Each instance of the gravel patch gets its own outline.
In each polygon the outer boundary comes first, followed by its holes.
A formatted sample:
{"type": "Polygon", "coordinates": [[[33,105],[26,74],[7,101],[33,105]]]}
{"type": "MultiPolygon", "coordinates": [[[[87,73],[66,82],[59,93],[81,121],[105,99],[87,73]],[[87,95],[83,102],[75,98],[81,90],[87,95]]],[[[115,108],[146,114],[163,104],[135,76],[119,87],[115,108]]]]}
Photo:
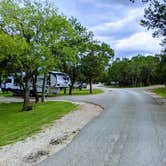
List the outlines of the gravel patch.
{"type": "Polygon", "coordinates": [[[148,90],[146,91],[145,92],[145,93],[153,97],[155,100],[160,106],[163,110],[166,110],[166,98],[160,96],[149,90],[148,90]]]}
{"type": "Polygon", "coordinates": [[[166,98],[160,96],[151,91],[152,90],[149,90],[145,91],[145,92],[154,98],[158,104],[162,105],[166,105],[166,98]]]}
{"type": "Polygon", "coordinates": [[[95,117],[96,117],[101,113],[103,109],[99,106],[88,103],[76,103],[79,104],[79,110],[71,112],[60,119],[55,121],[52,125],[46,127],[39,133],[22,141],[17,142],[17,143],[1,147],[0,152],[0,166],[31,166],[35,165],[49,156],[55,153],[63,148],[69,143],[70,143],[75,136],[79,133],[80,129],[84,127],[87,123],[95,117]]]}

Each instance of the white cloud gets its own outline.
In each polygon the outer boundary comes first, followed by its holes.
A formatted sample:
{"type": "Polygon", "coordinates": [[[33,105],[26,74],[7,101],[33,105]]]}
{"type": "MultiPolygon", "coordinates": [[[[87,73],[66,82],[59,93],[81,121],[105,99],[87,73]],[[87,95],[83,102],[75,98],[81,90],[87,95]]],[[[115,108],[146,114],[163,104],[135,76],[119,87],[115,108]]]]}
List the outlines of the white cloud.
{"type": "Polygon", "coordinates": [[[159,43],[161,42],[161,38],[154,38],[152,37],[152,33],[151,31],[147,31],[143,30],[145,31],[136,33],[129,37],[121,39],[122,40],[111,40],[111,37],[109,36],[95,36],[97,40],[103,41],[109,44],[110,44],[111,48],[113,48],[115,51],[115,55],[118,56],[128,57],[139,54],[146,55],[160,53],[162,49],[162,48],[159,43]]]}
{"type": "Polygon", "coordinates": [[[115,49],[118,50],[131,50],[129,51],[140,50],[140,51],[143,50],[149,52],[158,52],[156,53],[160,52],[161,48],[162,47],[158,44],[161,42],[161,39],[157,38],[153,38],[152,35],[153,34],[149,31],[147,32],[140,32],[133,35],[131,37],[120,40],[118,40],[114,46],[115,49]]]}
{"type": "Polygon", "coordinates": [[[147,32],[144,27],[139,26],[139,21],[143,18],[145,5],[140,5],[135,3],[133,4],[127,0],[127,2],[124,0],[111,0],[113,1],[107,0],[74,0],[70,2],[66,0],[60,1],[62,0],[56,0],[59,5],[59,9],[60,9],[68,16],[72,15],[78,18],[79,21],[90,30],[94,32],[95,39],[108,43],[114,49],[117,56],[125,56],[136,55],[139,53],[146,54],[158,53],[162,49],[159,44],[162,39],[156,39],[152,38],[152,32],[149,31],[147,32]]]}
{"type": "MultiPolygon", "coordinates": [[[[91,27],[90,30],[97,33],[101,31],[107,31],[116,30],[116,31],[121,29],[123,26],[127,26],[129,27],[133,25],[130,23],[137,22],[139,28],[139,22],[140,18],[144,17],[143,16],[144,10],[144,8],[135,8],[137,9],[133,9],[129,11],[125,17],[118,20],[119,21],[109,22],[103,23],[96,26],[91,27]]],[[[120,31],[119,33],[121,33],[120,31]]]]}

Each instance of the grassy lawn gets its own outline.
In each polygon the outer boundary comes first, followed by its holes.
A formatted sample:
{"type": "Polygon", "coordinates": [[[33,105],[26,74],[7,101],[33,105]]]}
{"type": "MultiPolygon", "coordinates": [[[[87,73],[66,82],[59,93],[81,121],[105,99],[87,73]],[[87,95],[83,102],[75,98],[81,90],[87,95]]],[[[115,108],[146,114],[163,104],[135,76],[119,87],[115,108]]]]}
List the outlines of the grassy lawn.
{"type": "MultiPolygon", "coordinates": [[[[71,95],[90,95],[89,89],[83,89],[81,90],[77,89],[73,89],[73,94],[71,95]]],[[[12,92],[4,93],[0,91],[0,96],[6,97],[10,97],[14,95],[13,94],[12,92]]],[[[64,92],[62,89],[59,94],[52,94],[48,95],[49,97],[58,96],[64,96],[64,92]]],[[[99,94],[103,93],[103,91],[99,89],[93,89],[93,94],[99,94]]],[[[67,96],[69,92],[69,89],[67,89],[66,94],[67,96]]]]}
{"type": "MultiPolygon", "coordinates": [[[[81,90],[77,89],[73,89],[73,94],[71,95],[91,95],[89,91],[89,89],[83,89],[81,90]]],[[[93,94],[99,94],[104,93],[102,90],[98,89],[93,89],[93,94]]],[[[56,96],[64,96],[64,92],[62,89],[59,94],[54,94],[56,95],[52,94],[54,95],[49,95],[49,97],[56,96]]],[[[67,96],[69,92],[69,89],[67,89],[66,94],[67,96]]]]}
{"type": "Polygon", "coordinates": [[[165,97],[166,99],[166,88],[158,88],[151,90],[151,91],[162,97],[165,97]]]}
{"type": "Polygon", "coordinates": [[[41,103],[33,106],[33,111],[25,112],[19,112],[20,109],[21,111],[22,103],[1,103],[0,106],[0,146],[16,142],[16,141],[25,139],[25,138],[42,129],[43,125],[49,124],[55,120],[60,118],[71,111],[76,110],[77,106],[74,104],[67,102],[48,102],[44,103],[41,103]]]}
{"type": "Polygon", "coordinates": [[[0,91],[0,96],[6,97],[10,97],[14,95],[13,94],[12,92],[4,93],[0,91]]]}

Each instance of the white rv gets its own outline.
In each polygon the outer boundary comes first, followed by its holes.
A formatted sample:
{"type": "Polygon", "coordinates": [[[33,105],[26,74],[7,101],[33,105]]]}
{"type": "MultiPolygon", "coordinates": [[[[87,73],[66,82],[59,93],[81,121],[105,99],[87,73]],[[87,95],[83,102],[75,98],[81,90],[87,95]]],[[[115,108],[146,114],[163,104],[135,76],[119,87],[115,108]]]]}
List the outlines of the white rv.
{"type": "Polygon", "coordinates": [[[70,85],[70,78],[68,74],[60,72],[51,71],[50,73],[49,71],[49,75],[47,79],[47,84],[49,88],[49,93],[52,93],[50,94],[54,93],[57,94],[55,93],[59,93],[60,89],[68,88],[70,85]]]}
{"type": "Polygon", "coordinates": [[[66,88],[69,87],[70,83],[70,78],[68,74],[60,72],[51,71],[50,73],[49,71],[49,75],[47,79],[49,86],[52,87],[66,88]]]}
{"type": "MultiPolygon", "coordinates": [[[[69,87],[70,83],[70,78],[68,74],[60,72],[50,71],[46,80],[45,92],[48,94],[49,93],[57,93],[62,89],[69,87]]],[[[1,87],[2,91],[11,91],[18,95],[22,94],[23,91],[17,80],[16,80],[14,76],[8,76],[7,79],[6,79],[2,82],[1,87]]],[[[44,77],[42,76],[38,76],[37,79],[37,92],[40,93],[42,92],[42,88],[43,82],[44,77]]],[[[30,86],[31,93],[33,93],[33,91],[32,82],[30,86]]]]}
{"type": "Polygon", "coordinates": [[[13,92],[17,94],[21,94],[22,90],[21,87],[18,82],[14,77],[15,76],[8,76],[1,84],[1,89],[3,92],[8,91],[9,91],[13,92]]]}

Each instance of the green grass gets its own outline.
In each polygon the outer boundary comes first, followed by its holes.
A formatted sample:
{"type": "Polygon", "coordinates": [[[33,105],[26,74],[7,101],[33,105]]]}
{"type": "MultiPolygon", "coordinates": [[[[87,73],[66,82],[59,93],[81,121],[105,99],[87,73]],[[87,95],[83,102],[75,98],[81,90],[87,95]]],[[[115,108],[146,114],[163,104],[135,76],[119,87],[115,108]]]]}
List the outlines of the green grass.
{"type": "Polygon", "coordinates": [[[152,89],[151,91],[162,97],[166,98],[166,88],[155,88],[157,89],[152,89]]]}
{"type": "Polygon", "coordinates": [[[12,92],[4,93],[0,91],[0,96],[6,97],[10,97],[14,95],[13,94],[12,92]]]}
{"type": "MultiPolygon", "coordinates": [[[[91,95],[89,91],[89,89],[83,89],[81,90],[77,89],[73,89],[73,91],[72,95],[91,95]]],[[[100,94],[105,92],[99,89],[93,89],[93,94],[100,94]]],[[[54,95],[49,95],[49,97],[56,96],[64,96],[65,95],[63,90],[61,90],[59,94],[54,94],[56,95],[52,94],[54,95]]],[[[68,90],[67,88],[66,94],[67,96],[69,92],[69,88],[68,90]]]]}
{"type": "Polygon", "coordinates": [[[67,102],[47,102],[45,103],[41,103],[33,106],[33,110],[28,112],[20,112],[22,105],[22,103],[1,103],[0,106],[0,146],[16,142],[16,141],[25,139],[26,137],[30,136],[36,132],[40,131],[42,129],[43,125],[49,124],[55,120],[60,118],[64,116],[66,114],[73,110],[76,110],[77,106],[74,104],[67,102]]]}
{"type": "MultiPolygon", "coordinates": [[[[82,89],[81,91],[78,89],[73,89],[73,94],[71,95],[90,95],[89,89],[82,89]]],[[[4,93],[0,92],[0,96],[6,97],[10,97],[14,95],[13,94],[12,92],[4,93]]],[[[64,92],[62,89],[59,94],[55,95],[57,94],[52,94],[48,95],[48,97],[59,96],[64,96],[64,92]]],[[[99,94],[103,93],[103,91],[99,89],[93,89],[93,94],[99,94]]],[[[69,92],[69,89],[67,89],[66,94],[67,96],[69,92]]]]}

